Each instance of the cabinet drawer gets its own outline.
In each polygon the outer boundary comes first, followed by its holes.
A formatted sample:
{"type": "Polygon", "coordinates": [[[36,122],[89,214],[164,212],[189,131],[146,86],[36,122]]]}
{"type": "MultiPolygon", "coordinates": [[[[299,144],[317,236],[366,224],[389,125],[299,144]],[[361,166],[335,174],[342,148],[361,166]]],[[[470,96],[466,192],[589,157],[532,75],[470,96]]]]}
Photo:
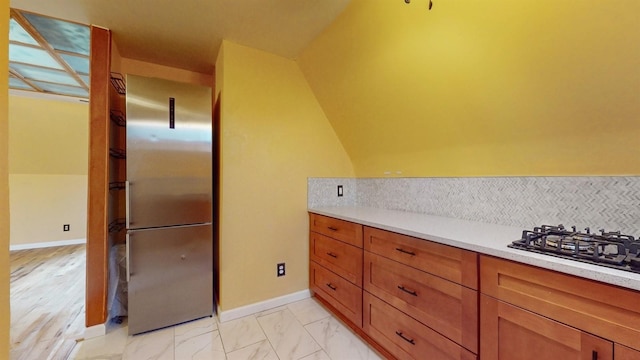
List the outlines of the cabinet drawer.
{"type": "Polygon", "coordinates": [[[317,233],[310,232],[310,259],[325,267],[360,287],[362,287],[362,256],[363,251],[362,249],[317,233]]]}
{"type": "Polygon", "coordinates": [[[421,271],[369,252],[365,250],[364,259],[364,289],[374,295],[415,318],[431,328],[475,353],[478,349],[478,296],[477,291],[421,271]]]}
{"type": "Polygon", "coordinates": [[[364,331],[372,338],[400,360],[409,359],[452,360],[452,359],[463,360],[477,359],[476,355],[472,353],[386,303],[365,291],[363,295],[364,309],[364,331]]]}
{"type": "Polygon", "coordinates": [[[314,262],[310,260],[310,284],[311,290],[322,297],[356,325],[362,327],[362,289],[314,262]]]}
{"type": "Polygon", "coordinates": [[[310,230],[353,245],[362,248],[362,225],[338,219],[310,213],[310,230]]]}
{"type": "Polygon", "coordinates": [[[418,269],[477,290],[478,286],[477,271],[477,253],[412,237],[374,228],[364,227],[364,248],[369,251],[397,261],[418,269]]]}
{"type": "Polygon", "coordinates": [[[640,337],[640,292],[544,269],[483,255],[480,258],[481,292],[490,296],[568,325],[632,348],[637,348],[640,337]]]}

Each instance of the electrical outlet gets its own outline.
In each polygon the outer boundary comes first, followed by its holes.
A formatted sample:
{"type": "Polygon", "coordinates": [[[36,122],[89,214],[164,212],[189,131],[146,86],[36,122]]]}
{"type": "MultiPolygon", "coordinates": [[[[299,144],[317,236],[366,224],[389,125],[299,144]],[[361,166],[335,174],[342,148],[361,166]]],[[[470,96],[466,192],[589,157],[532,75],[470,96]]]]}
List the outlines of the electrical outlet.
{"type": "Polygon", "coordinates": [[[338,185],[337,188],[337,195],[338,197],[342,197],[344,194],[343,189],[343,185],[338,185]]]}
{"type": "Polygon", "coordinates": [[[64,224],[63,227],[63,231],[70,231],[70,225],[68,224],[64,224]]]}
{"type": "Polygon", "coordinates": [[[285,263],[278,263],[277,266],[277,277],[285,276],[285,263]]]}

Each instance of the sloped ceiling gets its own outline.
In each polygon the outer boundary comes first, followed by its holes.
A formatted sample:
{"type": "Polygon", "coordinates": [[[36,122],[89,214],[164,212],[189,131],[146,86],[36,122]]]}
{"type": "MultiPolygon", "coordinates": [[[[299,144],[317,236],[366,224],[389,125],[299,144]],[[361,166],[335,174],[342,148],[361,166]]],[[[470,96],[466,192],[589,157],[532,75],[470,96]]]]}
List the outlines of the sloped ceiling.
{"type": "Polygon", "coordinates": [[[193,0],[183,1],[161,0],[111,0],[107,1],[87,0],[59,0],[53,1],[31,0],[11,0],[10,7],[73,21],[100,26],[111,29],[121,56],[204,73],[212,73],[219,46],[223,38],[241,44],[293,59],[344,10],[351,0],[193,0]]]}
{"type": "Polygon", "coordinates": [[[638,19],[640,0],[590,0],[568,1],[546,0],[433,0],[433,9],[428,11],[428,0],[396,1],[353,0],[344,12],[299,56],[298,63],[351,159],[358,177],[405,176],[491,176],[640,174],[640,27],[638,19]]]}

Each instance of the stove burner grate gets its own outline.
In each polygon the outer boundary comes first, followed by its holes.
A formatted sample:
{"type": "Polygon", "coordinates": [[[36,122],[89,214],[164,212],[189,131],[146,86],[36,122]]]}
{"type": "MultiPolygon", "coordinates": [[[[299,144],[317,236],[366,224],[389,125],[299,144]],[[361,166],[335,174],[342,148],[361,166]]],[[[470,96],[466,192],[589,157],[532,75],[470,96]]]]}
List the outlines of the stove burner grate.
{"type": "Polygon", "coordinates": [[[565,229],[563,225],[554,226],[550,225],[543,225],[539,227],[535,227],[533,231],[524,230],[521,239],[514,241],[508,246],[512,248],[540,253],[609,267],[633,272],[640,273],[640,241],[629,235],[622,235],[619,231],[613,232],[606,232],[601,228],[601,234],[592,234],[587,227],[584,232],[577,231],[575,226],[570,230],[565,229]]]}

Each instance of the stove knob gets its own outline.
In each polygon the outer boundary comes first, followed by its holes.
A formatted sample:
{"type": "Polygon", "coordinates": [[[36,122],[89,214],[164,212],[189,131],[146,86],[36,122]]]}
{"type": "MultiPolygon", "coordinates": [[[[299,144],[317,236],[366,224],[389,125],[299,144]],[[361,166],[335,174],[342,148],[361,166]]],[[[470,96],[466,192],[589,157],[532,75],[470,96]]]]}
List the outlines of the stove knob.
{"type": "Polygon", "coordinates": [[[578,231],[577,230],[576,226],[572,226],[572,231],[574,232],[578,231]]]}
{"type": "Polygon", "coordinates": [[[584,229],[586,232],[586,234],[590,234],[590,229],[591,228],[587,227],[584,229]]]}

